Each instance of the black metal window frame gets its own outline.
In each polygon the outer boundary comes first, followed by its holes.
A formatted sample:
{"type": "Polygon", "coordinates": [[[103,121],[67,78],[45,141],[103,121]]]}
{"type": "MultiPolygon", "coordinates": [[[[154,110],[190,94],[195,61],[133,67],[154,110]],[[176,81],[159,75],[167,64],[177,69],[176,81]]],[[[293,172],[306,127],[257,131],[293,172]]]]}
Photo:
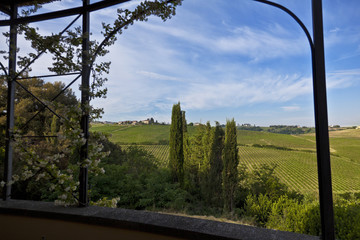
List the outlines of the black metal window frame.
{"type": "MultiPolygon", "coordinates": [[[[314,106],[316,135],[317,161],[319,187],[322,239],[335,239],[334,228],[333,205],[329,144],[328,122],[325,69],[322,6],[322,0],[312,0],[313,39],[306,27],[297,16],[288,9],[281,5],[267,0],[252,0],[254,1],[270,5],[280,9],[290,15],[300,26],[303,30],[309,42],[311,51],[312,61],[314,106]]],[[[17,18],[17,4],[24,3],[24,0],[16,0],[0,4],[0,11],[9,15],[10,20],[0,20],[0,26],[10,26],[9,70],[7,74],[5,67],[1,63],[1,67],[8,79],[7,120],[4,179],[8,182],[12,176],[12,149],[11,136],[14,125],[14,109],[15,83],[26,90],[19,81],[19,76],[24,69],[20,73],[16,74],[16,44],[17,40],[16,25],[23,23],[30,23],[76,15],[82,16],[82,24],[84,36],[82,48],[84,52],[82,62],[87,63],[89,58],[90,12],[95,11],[118,4],[130,1],[131,0],[105,0],[90,4],[89,0],[83,0],[83,6],[64,10],[24,17],[17,18]]],[[[88,184],[87,168],[81,168],[79,178],[80,182],[79,195],[80,207],[88,206],[88,198],[87,194],[88,184]]],[[[79,75],[57,95],[54,100],[77,80],[81,77],[83,86],[89,86],[89,77],[93,62],[91,64],[83,64],[81,73],[71,73],[79,75]]],[[[88,138],[89,134],[89,115],[83,115],[81,122],[81,127],[85,137],[88,138]]],[[[3,192],[3,200],[9,200],[11,195],[11,185],[5,185],[3,192]]],[[[87,91],[81,90],[81,102],[82,106],[89,102],[89,95],[87,91]]],[[[113,35],[118,31],[114,30],[100,45],[95,53],[95,57],[106,42],[113,35]]],[[[81,150],[80,159],[86,159],[87,155],[87,141],[81,150]]],[[[32,96],[43,105],[41,110],[46,108],[56,114],[52,109],[35,96],[32,96]]],[[[30,63],[31,65],[39,56],[30,63]]]]}

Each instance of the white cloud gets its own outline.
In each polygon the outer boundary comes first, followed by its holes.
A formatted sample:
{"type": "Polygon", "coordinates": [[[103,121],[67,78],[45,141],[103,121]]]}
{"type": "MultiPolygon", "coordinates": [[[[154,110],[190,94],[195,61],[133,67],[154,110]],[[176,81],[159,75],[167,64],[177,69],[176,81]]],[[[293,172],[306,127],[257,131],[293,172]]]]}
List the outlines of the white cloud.
{"type": "Polygon", "coordinates": [[[257,61],[267,59],[281,58],[298,55],[303,55],[305,51],[307,42],[305,38],[300,38],[292,36],[287,36],[281,28],[274,26],[265,31],[247,26],[243,26],[233,29],[229,29],[226,35],[219,35],[209,29],[204,28],[200,30],[196,27],[188,26],[173,26],[161,25],[150,23],[141,25],[145,31],[153,32],[155,36],[163,35],[163,37],[170,36],[175,39],[185,41],[189,44],[193,44],[208,51],[210,51],[225,54],[239,54],[250,58],[257,61]]]}
{"type": "Polygon", "coordinates": [[[329,31],[330,33],[334,33],[340,31],[340,28],[336,27],[337,28],[334,28],[329,31]]]}
{"type": "Polygon", "coordinates": [[[144,76],[145,77],[152,79],[158,80],[169,81],[182,81],[181,79],[176,77],[160,74],[154,72],[142,71],[138,71],[137,73],[144,76]]]}
{"type": "Polygon", "coordinates": [[[281,109],[287,112],[291,112],[298,111],[301,109],[299,106],[282,106],[281,109]]]}
{"type": "Polygon", "coordinates": [[[190,109],[211,109],[223,107],[240,107],[248,104],[274,102],[285,102],[300,96],[311,92],[311,78],[303,78],[296,75],[290,76],[269,75],[268,73],[263,75],[254,74],[254,76],[243,81],[235,82],[221,82],[203,85],[199,84],[192,84],[186,93],[178,96],[185,108],[190,109]]]}
{"type": "Polygon", "coordinates": [[[327,88],[347,88],[356,85],[360,85],[360,69],[349,69],[347,70],[340,70],[328,73],[327,76],[327,88]]]}
{"type": "Polygon", "coordinates": [[[305,46],[304,39],[284,38],[281,36],[274,35],[272,32],[251,28],[247,26],[236,28],[236,35],[221,37],[215,40],[214,45],[218,49],[225,52],[229,52],[236,53],[251,57],[253,60],[270,59],[284,57],[303,54],[305,46]]]}

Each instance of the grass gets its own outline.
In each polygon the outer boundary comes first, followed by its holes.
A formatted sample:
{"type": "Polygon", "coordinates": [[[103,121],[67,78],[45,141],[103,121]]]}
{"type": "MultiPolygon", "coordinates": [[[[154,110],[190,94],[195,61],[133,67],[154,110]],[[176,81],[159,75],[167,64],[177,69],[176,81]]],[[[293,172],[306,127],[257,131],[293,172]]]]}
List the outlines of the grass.
{"type": "Polygon", "coordinates": [[[162,141],[167,141],[169,138],[170,125],[149,125],[129,126],[113,125],[101,124],[91,125],[91,131],[97,131],[105,133],[110,134],[109,138],[112,142],[120,144],[157,144],[162,141]]]}
{"type": "Polygon", "coordinates": [[[316,146],[315,142],[298,136],[299,135],[290,135],[280,134],[265,132],[261,132],[242,130],[238,130],[237,134],[237,138],[238,144],[243,145],[251,145],[255,144],[264,145],[271,145],[276,146],[296,149],[300,149],[315,150],[315,146],[316,146]]]}
{"type": "MultiPolygon", "coordinates": [[[[351,161],[358,163],[360,163],[360,129],[344,129],[346,130],[332,131],[329,132],[330,141],[330,145],[332,154],[346,158],[351,161]]],[[[315,134],[308,134],[299,136],[310,141],[315,141],[315,134]]]]}

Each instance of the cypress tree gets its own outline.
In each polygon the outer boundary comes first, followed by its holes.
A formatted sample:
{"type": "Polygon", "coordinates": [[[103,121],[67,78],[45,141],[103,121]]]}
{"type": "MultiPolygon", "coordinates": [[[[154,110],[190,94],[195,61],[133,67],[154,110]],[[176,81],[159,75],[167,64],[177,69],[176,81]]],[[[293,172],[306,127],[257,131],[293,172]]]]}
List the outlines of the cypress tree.
{"type": "Polygon", "coordinates": [[[187,124],[185,115],[185,111],[181,111],[182,116],[183,130],[184,133],[187,133],[187,124]]]}
{"type": "Polygon", "coordinates": [[[172,176],[174,182],[179,182],[182,186],[184,177],[183,164],[184,160],[183,143],[183,123],[180,102],[178,104],[174,104],[172,110],[172,114],[170,130],[170,140],[169,145],[170,147],[169,166],[172,176]]]}
{"type": "Polygon", "coordinates": [[[204,130],[202,134],[201,142],[199,148],[202,153],[202,157],[198,160],[200,160],[199,167],[199,182],[202,199],[203,199],[208,202],[209,202],[211,185],[209,185],[209,179],[210,163],[211,141],[212,130],[209,120],[205,126],[204,124],[204,130]]]}
{"type": "Polygon", "coordinates": [[[234,119],[230,120],[232,121],[227,121],[225,134],[225,138],[223,158],[223,183],[224,205],[224,210],[232,213],[234,209],[234,196],[238,180],[238,169],[239,160],[238,155],[237,140],[236,127],[234,119]]]}
{"type": "Polygon", "coordinates": [[[209,161],[210,159],[210,167],[208,180],[209,192],[209,203],[213,206],[221,207],[222,201],[222,177],[223,165],[222,154],[224,147],[224,136],[225,134],[223,129],[217,121],[216,126],[213,128],[211,136],[211,145],[209,161]]]}
{"type": "Polygon", "coordinates": [[[204,155],[202,146],[202,142],[205,131],[204,125],[196,126],[196,133],[190,137],[188,133],[184,133],[184,153],[185,157],[184,162],[184,176],[185,174],[184,185],[185,189],[193,196],[200,197],[200,169],[203,159],[204,155]]]}

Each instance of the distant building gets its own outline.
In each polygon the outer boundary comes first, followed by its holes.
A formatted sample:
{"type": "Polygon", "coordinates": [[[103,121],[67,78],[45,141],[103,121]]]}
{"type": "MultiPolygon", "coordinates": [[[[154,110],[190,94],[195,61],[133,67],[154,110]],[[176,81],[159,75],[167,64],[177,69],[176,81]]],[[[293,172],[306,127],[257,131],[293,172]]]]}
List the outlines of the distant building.
{"type": "Polygon", "coordinates": [[[357,126],[356,129],[360,129],[360,126],[357,126]]]}
{"type": "Polygon", "coordinates": [[[150,124],[150,120],[148,118],[147,120],[143,120],[141,121],[142,123],[147,125],[150,124]]]}
{"type": "Polygon", "coordinates": [[[138,121],[133,121],[132,120],[131,125],[138,125],[139,124],[138,121]]]}

